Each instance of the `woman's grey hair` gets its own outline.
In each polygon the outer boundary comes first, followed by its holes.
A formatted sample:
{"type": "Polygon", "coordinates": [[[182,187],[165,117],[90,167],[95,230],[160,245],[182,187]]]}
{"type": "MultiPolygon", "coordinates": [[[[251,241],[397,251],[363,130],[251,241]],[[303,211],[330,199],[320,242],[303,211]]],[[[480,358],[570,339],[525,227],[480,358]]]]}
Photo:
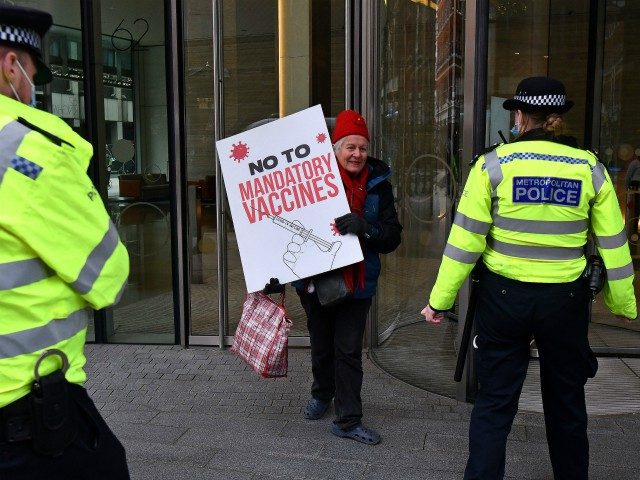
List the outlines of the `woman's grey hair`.
{"type": "Polygon", "coordinates": [[[340,139],[335,143],[334,142],[333,147],[334,153],[338,151],[344,142],[346,138],[347,137],[344,137],[340,139]]]}

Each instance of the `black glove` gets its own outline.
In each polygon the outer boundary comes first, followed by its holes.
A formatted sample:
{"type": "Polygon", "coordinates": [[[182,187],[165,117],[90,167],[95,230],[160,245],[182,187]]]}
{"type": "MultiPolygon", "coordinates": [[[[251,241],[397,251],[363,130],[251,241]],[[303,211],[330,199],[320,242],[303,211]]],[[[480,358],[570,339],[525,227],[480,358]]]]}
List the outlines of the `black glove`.
{"type": "Polygon", "coordinates": [[[349,213],[335,219],[335,224],[341,235],[344,235],[348,233],[352,233],[358,236],[363,236],[367,230],[368,224],[365,220],[354,213],[349,213]]]}
{"type": "Polygon", "coordinates": [[[278,278],[270,278],[270,282],[266,284],[262,292],[263,293],[267,295],[284,292],[285,288],[285,286],[281,284],[280,283],[278,278]]]}

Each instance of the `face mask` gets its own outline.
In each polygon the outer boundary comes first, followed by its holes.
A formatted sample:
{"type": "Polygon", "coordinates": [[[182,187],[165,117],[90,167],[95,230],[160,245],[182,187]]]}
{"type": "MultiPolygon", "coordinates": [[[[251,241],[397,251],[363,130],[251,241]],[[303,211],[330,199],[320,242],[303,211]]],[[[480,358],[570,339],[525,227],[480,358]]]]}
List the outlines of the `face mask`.
{"type": "Polygon", "coordinates": [[[514,123],[514,124],[510,131],[511,135],[515,137],[519,135],[520,132],[519,127],[517,123],[514,123]]]}
{"type": "MultiPolygon", "coordinates": [[[[22,66],[19,60],[16,60],[18,66],[25,77],[29,83],[31,87],[31,101],[30,106],[36,108],[36,88],[22,66]]],[[[22,102],[14,87],[10,81],[9,84],[15,96],[18,101],[22,102]]]]}

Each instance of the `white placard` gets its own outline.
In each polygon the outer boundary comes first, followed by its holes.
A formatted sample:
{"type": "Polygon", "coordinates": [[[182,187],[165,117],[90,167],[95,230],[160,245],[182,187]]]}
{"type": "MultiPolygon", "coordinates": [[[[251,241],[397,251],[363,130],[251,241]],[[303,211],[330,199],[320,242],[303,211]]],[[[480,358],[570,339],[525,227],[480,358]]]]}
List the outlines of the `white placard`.
{"type": "Polygon", "coordinates": [[[277,277],[282,284],[361,261],[363,257],[359,241],[355,235],[339,235],[335,229],[334,219],[350,211],[321,106],[318,105],[222,140],[216,143],[248,292],[260,291],[271,277],[277,277]]]}

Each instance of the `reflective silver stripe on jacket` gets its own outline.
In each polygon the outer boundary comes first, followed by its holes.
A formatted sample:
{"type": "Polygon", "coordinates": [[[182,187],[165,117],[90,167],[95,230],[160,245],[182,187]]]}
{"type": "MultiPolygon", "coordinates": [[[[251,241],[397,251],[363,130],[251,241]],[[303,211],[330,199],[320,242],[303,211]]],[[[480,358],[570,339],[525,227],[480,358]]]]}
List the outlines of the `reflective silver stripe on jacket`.
{"type": "Polygon", "coordinates": [[[125,291],[127,284],[127,280],[126,278],[121,287],[121,288],[116,296],[114,301],[114,305],[118,303],[121,299],[125,291]]]}
{"type": "Polygon", "coordinates": [[[465,215],[460,212],[457,212],[454,220],[454,224],[459,226],[465,230],[477,234],[486,235],[491,227],[491,223],[481,221],[473,219],[465,215]]]}
{"type": "Polygon", "coordinates": [[[607,268],[607,280],[611,281],[625,279],[633,276],[635,272],[634,271],[633,265],[634,264],[630,263],[624,266],[615,268],[610,268],[612,269],[607,268]]]}
{"type": "Polygon", "coordinates": [[[452,259],[463,263],[472,264],[478,260],[482,254],[482,252],[470,252],[463,250],[448,243],[445,248],[444,255],[452,259]]]}
{"type": "Polygon", "coordinates": [[[497,153],[495,150],[493,150],[485,154],[485,164],[488,173],[491,186],[493,191],[495,191],[502,180],[503,176],[497,153]]]}
{"type": "Polygon", "coordinates": [[[32,353],[54,345],[61,341],[69,339],[87,327],[89,316],[89,309],[83,309],[73,313],[64,319],[54,319],[45,325],[30,329],[4,335],[0,335],[0,359],[12,358],[24,354],[32,353]]]}
{"type": "Polygon", "coordinates": [[[0,291],[16,288],[32,284],[49,277],[53,275],[53,271],[38,258],[3,263],[0,264],[0,291]]]}
{"type": "Polygon", "coordinates": [[[74,290],[81,294],[85,294],[91,291],[95,282],[99,276],[105,264],[117,247],[119,240],[118,231],[110,220],[108,230],[101,241],[94,249],[88,257],[77,279],[71,285],[74,290]]]}
{"type": "Polygon", "coordinates": [[[569,260],[581,258],[583,254],[583,248],[565,247],[542,247],[536,246],[511,244],[499,241],[491,237],[487,237],[487,245],[497,252],[509,256],[530,259],[557,260],[569,260]]]}
{"type": "Polygon", "coordinates": [[[15,121],[13,121],[4,126],[0,131],[0,184],[2,183],[5,172],[11,164],[11,160],[16,156],[16,153],[25,135],[31,131],[29,128],[15,121]]]}
{"type": "Polygon", "coordinates": [[[614,249],[622,246],[627,243],[627,237],[626,233],[623,229],[622,231],[615,235],[609,236],[600,236],[594,235],[597,245],[602,248],[609,249],[614,249]]]}
{"type": "Polygon", "coordinates": [[[592,173],[592,182],[595,193],[597,194],[606,180],[605,172],[605,168],[603,164],[597,161],[592,173]]]}
{"type": "Polygon", "coordinates": [[[553,234],[567,234],[580,233],[586,231],[588,227],[588,220],[584,219],[572,221],[554,221],[534,220],[516,219],[503,217],[495,212],[492,212],[493,221],[495,226],[505,230],[524,233],[553,234]]]}

